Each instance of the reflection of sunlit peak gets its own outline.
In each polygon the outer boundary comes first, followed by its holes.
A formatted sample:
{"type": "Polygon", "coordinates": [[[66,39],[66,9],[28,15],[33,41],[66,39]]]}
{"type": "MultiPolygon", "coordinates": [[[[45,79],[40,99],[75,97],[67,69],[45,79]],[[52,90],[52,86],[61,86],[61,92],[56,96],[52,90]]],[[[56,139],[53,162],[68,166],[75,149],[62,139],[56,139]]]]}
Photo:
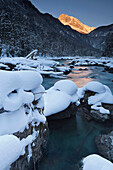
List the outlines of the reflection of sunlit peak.
{"type": "MultiPolygon", "coordinates": [[[[73,72],[72,72],[67,76],[71,77],[70,80],[72,80],[80,89],[82,87],[89,82],[93,80],[93,79],[89,77],[89,74],[93,73],[92,72],[92,71],[88,69],[88,71],[82,71],[84,70],[80,71],[79,70],[77,71],[78,70],[73,70],[73,72]]],[[[75,67],[75,69],[79,69],[81,67],[75,67]]],[[[82,67],[83,70],[85,67],[82,67]]]]}
{"type": "Polygon", "coordinates": [[[86,25],[85,25],[78,20],[78,19],[71,16],[69,16],[65,14],[61,14],[58,19],[59,19],[60,22],[65,25],[68,25],[73,29],[83,34],[88,34],[89,33],[95,29],[95,27],[90,27],[86,25]]]}

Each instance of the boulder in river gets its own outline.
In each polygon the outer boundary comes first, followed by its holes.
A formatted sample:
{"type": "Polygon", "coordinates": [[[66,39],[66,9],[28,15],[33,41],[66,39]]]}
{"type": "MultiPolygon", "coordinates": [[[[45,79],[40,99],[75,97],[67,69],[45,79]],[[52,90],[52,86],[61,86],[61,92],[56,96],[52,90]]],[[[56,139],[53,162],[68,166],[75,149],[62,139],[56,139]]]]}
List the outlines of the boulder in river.
{"type": "Polygon", "coordinates": [[[107,134],[103,134],[96,137],[95,140],[96,144],[100,154],[105,157],[105,158],[111,160],[109,161],[113,161],[113,131],[111,131],[111,132],[107,134]]]}

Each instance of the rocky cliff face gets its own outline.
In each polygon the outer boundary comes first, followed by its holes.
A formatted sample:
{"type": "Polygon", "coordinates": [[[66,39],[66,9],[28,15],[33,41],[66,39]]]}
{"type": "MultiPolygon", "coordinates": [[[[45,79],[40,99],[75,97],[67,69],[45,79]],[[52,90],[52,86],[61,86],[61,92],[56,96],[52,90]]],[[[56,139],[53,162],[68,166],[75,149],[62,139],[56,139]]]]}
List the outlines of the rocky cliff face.
{"type": "Polygon", "coordinates": [[[88,34],[89,33],[95,29],[95,27],[90,27],[86,25],[85,25],[78,20],[78,19],[71,16],[69,16],[65,14],[61,14],[58,19],[59,19],[60,22],[65,25],[68,25],[73,29],[83,34],[88,34]]]}
{"type": "Polygon", "coordinates": [[[98,52],[99,51],[95,49],[88,44],[87,43],[82,35],[76,31],[72,30],[69,26],[65,26],[61,24],[59,20],[53,17],[49,14],[43,14],[38,11],[31,3],[29,0],[3,0],[1,1],[0,2],[0,7],[1,15],[0,13],[1,20],[1,24],[0,28],[1,34],[0,49],[1,47],[0,53],[2,53],[2,51],[6,50],[7,55],[10,55],[23,56],[27,54],[32,50],[36,48],[37,50],[38,48],[40,53],[46,55],[46,54],[59,56],[62,55],[72,55],[70,56],[77,55],[89,55],[94,54],[98,52]]]}

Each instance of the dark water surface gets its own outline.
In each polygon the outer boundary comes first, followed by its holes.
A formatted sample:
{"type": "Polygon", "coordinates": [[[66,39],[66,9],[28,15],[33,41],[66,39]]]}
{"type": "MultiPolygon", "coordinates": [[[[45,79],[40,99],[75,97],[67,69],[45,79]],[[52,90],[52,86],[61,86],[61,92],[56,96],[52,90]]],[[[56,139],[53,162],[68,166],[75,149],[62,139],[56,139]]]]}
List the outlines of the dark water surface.
{"type": "MultiPolygon", "coordinates": [[[[73,118],[60,121],[55,121],[55,126],[54,128],[50,128],[50,132],[48,145],[47,148],[46,153],[40,164],[39,170],[78,170],[77,165],[78,161],[79,161],[84,157],[90,154],[97,153],[98,153],[94,140],[96,135],[103,133],[113,127],[112,123],[100,123],[92,121],[89,122],[83,118],[78,115],[75,115],[77,116],[73,118]]],[[[74,71],[68,75],[68,79],[73,80],[79,88],[80,87],[81,87],[90,81],[95,80],[96,80],[104,84],[109,86],[113,93],[113,73],[103,72],[104,68],[102,67],[90,66],[92,67],[84,67],[88,68],[85,71],[83,70],[78,71],[77,69],[81,68],[83,69],[85,68],[83,67],[76,67],[72,70],[74,71]]],[[[53,85],[56,81],[60,80],[61,79],[50,78],[46,78],[45,77],[43,86],[44,85],[46,89],[47,89],[53,85]]]]}

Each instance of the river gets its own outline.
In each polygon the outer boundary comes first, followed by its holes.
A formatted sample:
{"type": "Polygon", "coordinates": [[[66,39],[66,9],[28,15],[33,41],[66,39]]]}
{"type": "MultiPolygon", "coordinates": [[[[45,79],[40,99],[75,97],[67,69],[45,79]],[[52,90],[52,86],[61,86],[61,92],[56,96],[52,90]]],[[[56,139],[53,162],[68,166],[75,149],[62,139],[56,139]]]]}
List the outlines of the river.
{"type": "MultiPolygon", "coordinates": [[[[113,128],[112,124],[108,122],[104,123],[100,123],[92,121],[89,122],[83,118],[78,115],[74,118],[58,121],[55,122],[55,127],[50,129],[49,139],[46,152],[40,164],[39,170],[78,170],[78,162],[84,157],[90,154],[97,153],[98,155],[98,151],[95,144],[95,136],[96,136],[102,133],[109,131],[110,128],[113,128]]],[[[103,67],[93,66],[90,66],[86,67],[74,67],[71,73],[67,75],[67,79],[74,81],[77,86],[80,87],[84,86],[87,83],[93,80],[99,81],[100,82],[106,85],[111,89],[111,90],[113,94],[113,74],[108,72],[105,72],[103,67]],[[79,68],[86,69],[84,70],[79,70],[79,68]]],[[[43,84],[46,89],[50,88],[57,81],[61,79],[51,78],[44,78],[44,80],[43,84]]],[[[66,63],[66,61],[63,62],[66,63]]]]}

